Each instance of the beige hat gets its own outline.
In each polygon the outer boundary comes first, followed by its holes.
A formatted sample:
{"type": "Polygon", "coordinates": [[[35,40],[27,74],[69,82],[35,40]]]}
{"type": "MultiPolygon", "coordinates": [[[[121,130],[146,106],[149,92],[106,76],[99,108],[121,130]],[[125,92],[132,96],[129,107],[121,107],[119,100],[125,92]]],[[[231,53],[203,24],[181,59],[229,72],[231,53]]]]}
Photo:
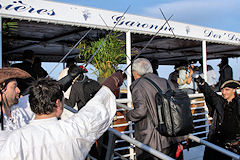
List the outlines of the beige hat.
{"type": "Polygon", "coordinates": [[[220,88],[222,89],[226,87],[232,88],[235,89],[239,87],[240,87],[240,83],[238,81],[232,80],[228,80],[226,81],[222,84],[220,88]]]}
{"type": "Polygon", "coordinates": [[[4,82],[9,79],[15,78],[19,78],[23,79],[31,77],[31,75],[25,71],[18,68],[10,67],[3,67],[5,68],[1,68],[0,71],[0,84],[4,82]]]}

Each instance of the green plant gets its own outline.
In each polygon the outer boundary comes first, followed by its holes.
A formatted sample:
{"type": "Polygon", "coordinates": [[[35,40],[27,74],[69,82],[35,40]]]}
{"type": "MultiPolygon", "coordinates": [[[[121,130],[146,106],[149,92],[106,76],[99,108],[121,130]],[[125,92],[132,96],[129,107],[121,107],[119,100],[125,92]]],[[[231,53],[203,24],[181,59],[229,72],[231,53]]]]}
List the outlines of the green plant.
{"type": "Polygon", "coordinates": [[[3,31],[3,35],[9,35],[10,33],[10,36],[12,31],[17,31],[18,24],[16,23],[18,22],[9,22],[3,21],[2,27],[3,31]]]}
{"type": "MultiPolygon", "coordinates": [[[[108,77],[118,69],[118,65],[122,63],[125,63],[126,59],[125,48],[124,50],[125,42],[118,37],[122,35],[117,32],[115,32],[110,35],[109,36],[102,46],[93,58],[91,62],[90,62],[96,69],[93,73],[97,75],[99,77],[104,78],[108,77]]],[[[79,59],[85,63],[86,63],[95,52],[104,40],[104,38],[101,38],[96,41],[86,41],[79,44],[77,48],[80,48],[79,59]]]]}
{"type": "Polygon", "coordinates": [[[2,28],[3,40],[3,50],[5,50],[6,46],[8,46],[12,44],[13,42],[14,44],[14,39],[9,38],[9,37],[14,35],[17,32],[18,24],[17,22],[6,21],[4,20],[2,24],[2,28]]]}

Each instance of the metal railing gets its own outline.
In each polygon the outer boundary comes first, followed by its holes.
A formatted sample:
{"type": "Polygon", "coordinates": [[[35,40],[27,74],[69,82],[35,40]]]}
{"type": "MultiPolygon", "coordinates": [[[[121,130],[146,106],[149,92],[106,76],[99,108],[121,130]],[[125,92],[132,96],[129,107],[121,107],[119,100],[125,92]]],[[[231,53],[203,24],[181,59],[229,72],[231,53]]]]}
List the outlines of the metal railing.
{"type": "MultiPolygon", "coordinates": [[[[114,135],[115,135],[128,142],[138,147],[139,148],[144,150],[155,156],[164,160],[174,160],[174,159],[152,148],[124,134],[112,128],[110,128],[107,130],[111,133],[108,134],[110,135],[109,138],[107,150],[106,156],[105,160],[107,160],[111,159],[112,156],[111,156],[114,151],[113,152],[113,147],[115,142],[114,141],[114,135]]],[[[64,105],[64,108],[74,113],[75,113],[79,112],[73,108],[70,107],[66,105],[64,105]]],[[[131,109],[130,107],[124,106],[127,109],[131,109]]],[[[125,158],[120,156],[122,155],[118,155],[122,158],[120,159],[124,159],[125,158]]],[[[89,158],[92,158],[90,157],[92,156],[88,155],[89,158]]],[[[121,106],[123,106],[122,104],[121,106]]]]}
{"type": "Polygon", "coordinates": [[[113,133],[113,134],[117,136],[138,147],[139,148],[144,150],[155,156],[164,160],[174,160],[174,159],[154,149],[134,139],[133,139],[126,135],[112,128],[110,128],[107,130],[113,133]]]}
{"type": "Polygon", "coordinates": [[[240,159],[240,155],[234,153],[230,151],[218,146],[214,144],[199,138],[191,134],[189,134],[188,138],[194,141],[202,144],[217,151],[222,153],[234,159],[238,160],[240,159]]]}
{"type": "MultiPolygon", "coordinates": [[[[137,146],[137,147],[146,151],[155,156],[164,160],[172,160],[174,159],[170,157],[148,146],[116,130],[112,128],[110,128],[108,129],[109,133],[109,139],[108,143],[106,156],[105,160],[113,159],[112,158],[112,154],[114,153],[118,155],[121,159],[127,159],[115,151],[114,152],[115,136],[117,136],[133,145],[137,146]]],[[[240,160],[240,155],[234,153],[230,151],[216,145],[202,139],[193,135],[197,135],[199,133],[195,133],[193,134],[189,134],[188,138],[198,143],[202,144],[230,157],[237,160],[240,160]]],[[[117,101],[117,105],[125,110],[132,110],[132,108],[130,108],[127,106],[118,102],[117,101]]],[[[78,111],[66,105],[64,105],[64,108],[74,113],[78,113],[76,112],[78,111]]],[[[200,134],[205,133],[209,131],[202,131],[202,133],[200,131],[200,134]]],[[[205,127],[204,124],[203,127],[205,127]]],[[[91,158],[91,156],[88,157],[91,158]]]]}
{"type": "MultiPolygon", "coordinates": [[[[234,153],[230,151],[216,145],[207,141],[203,140],[204,139],[207,137],[201,138],[195,136],[195,135],[208,133],[208,131],[201,131],[203,132],[192,133],[194,134],[189,134],[188,138],[196,142],[204,145],[211,148],[228,156],[234,159],[240,160],[240,155],[234,153]]],[[[117,103],[118,106],[123,108],[127,110],[132,110],[132,108],[130,108],[123,104],[117,103]]],[[[195,126],[195,128],[207,127],[205,126],[207,125],[204,125],[200,126],[195,126]]],[[[199,95],[194,95],[194,97],[204,96],[202,95],[204,94],[197,94],[199,95]]],[[[203,121],[207,121],[211,118],[207,118],[207,119],[202,120],[203,121]]],[[[206,102],[204,101],[198,101],[199,104],[200,103],[206,102]]],[[[201,121],[201,118],[200,120],[195,120],[195,122],[201,121]]],[[[204,113],[200,113],[197,115],[201,115],[204,113]]],[[[205,111],[204,114],[207,114],[205,111]]],[[[198,103],[196,102],[193,103],[198,103]]]]}

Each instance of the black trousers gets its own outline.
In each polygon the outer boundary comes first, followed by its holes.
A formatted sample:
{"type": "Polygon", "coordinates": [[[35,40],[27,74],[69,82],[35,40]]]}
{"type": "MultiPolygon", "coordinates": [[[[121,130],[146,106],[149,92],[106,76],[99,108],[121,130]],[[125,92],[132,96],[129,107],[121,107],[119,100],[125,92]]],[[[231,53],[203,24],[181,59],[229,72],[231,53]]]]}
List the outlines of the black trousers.
{"type": "MultiPolygon", "coordinates": [[[[176,157],[176,152],[178,148],[178,143],[177,143],[175,144],[174,144],[169,147],[162,149],[162,150],[161,152],[175,159],[176,157]]],[[[137,156],[137,160],[159,160],[159,158],[157,158],[154,156],[146,152],[143,152],[141,155],[137,156]]]]}
{"type": "Polygon", "coordinates": [[[208,147],[205,147],[205,150],[203,160],[232,160],[232,158],[223,154],[208,147]]]}

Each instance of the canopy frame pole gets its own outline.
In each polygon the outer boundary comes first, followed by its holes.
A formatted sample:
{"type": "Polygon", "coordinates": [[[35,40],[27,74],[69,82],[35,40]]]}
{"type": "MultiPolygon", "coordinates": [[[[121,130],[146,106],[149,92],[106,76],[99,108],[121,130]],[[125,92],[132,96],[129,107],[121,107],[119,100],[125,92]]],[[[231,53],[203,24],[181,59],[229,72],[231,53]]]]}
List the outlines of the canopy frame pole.
{"type": "MultiPolygon", "coordinates": [[[[130,109],[131,108],[132,100],[132,96],[130,91],[130,87],[132,80],[131,68],[129,68],[131,67],[127,68],[126,72],[127,76],[127,97],[128,101],[127,105],[130,109]]],[[[130,30],[126,32],[126,56],[127,54],[126,58],[127,66],[131,64],[131,32],[130,30]]],[[[132,148],[129,149],[130,155],[130,159],[134,159],[134,149],[132,148]]],[[[133,125],[131,124],[133,123],[129,124],[129,131],[132,131],[133,129],[133,125]]],[[[132,139],[133,137],[133,133],[130,133],[129,135],[132,139]]]]}
{"type": "MultiPolygon", "coordinates": [[[[127,65],[130,65],[131,63],[131,31],[127,31],[126,34],[126,56],[127,54],[126,59],[127,65]]],[[[132,108],[131,107],[131,102],[132,98],[130,90],[130,86],[132,81],[131,70],[131,68],[129,68],[126,70],[127,78],[127,99],[129,100],[128,105],[128,107],[132,108]]]]}
{"type": "MultiPolygon", "coordinates": [[[[204,78],[206,82],[208,77],[207,76],[207,46],[206,48],[207,44],[205,40],[203,40],[202,43],[202,63],[204,78]]],[[[205,130],[209,132],[209,123],[207,119],[205,122],[205,127],[206,125],[205,130]]],[[[204,109],[206,113],[208,113],[208,108],[205,102],[204,105],[204,109]]],[[[205,114],[205,118],[208,119],[208,115],[209,114],[205,114]]],[[[208,136],[208,135],[209,134],[205,135],[208,136]]]]}
{"type": "Polygon", "coordinates": [[[207,77],[208,79],[207,74],[207,54],[206,41],[204,41],[206,40],[202,41],[202,60],[203,64],[202,62],[203,66],[203,72],[205,81],[207,81],[207,77]]]}

